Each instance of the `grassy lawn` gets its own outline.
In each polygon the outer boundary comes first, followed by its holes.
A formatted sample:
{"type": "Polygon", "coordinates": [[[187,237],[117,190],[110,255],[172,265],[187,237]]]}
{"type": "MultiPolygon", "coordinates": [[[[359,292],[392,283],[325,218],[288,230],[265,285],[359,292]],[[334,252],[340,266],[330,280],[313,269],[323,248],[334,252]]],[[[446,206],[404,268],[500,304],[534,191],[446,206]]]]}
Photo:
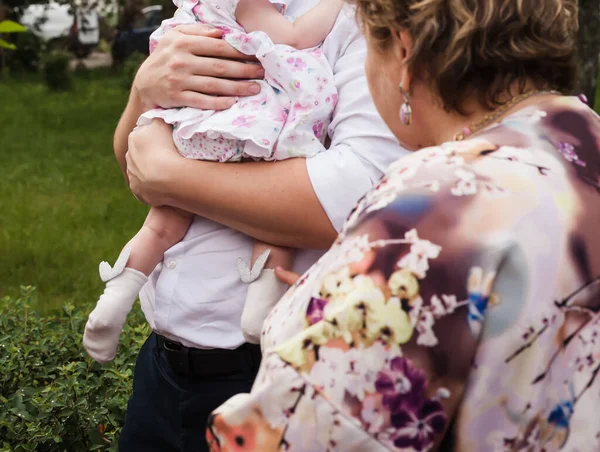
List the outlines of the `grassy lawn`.
{"type": "Polygon", "coordinates": [[[98,273],[98,262],[116,258],[120,248],[141,224],[147,209],[136,201],[127,190],[112,151],[112,134],[127,97],[122,79],[102,69],[77,78],[75,91],[67,93],[49,93],[40,80],[18,81],[0,78],[0,166],[2,173],[0,180],[0,295],[16,295],[20,285],[30,284],[38,287],[38,308],[45,310],[60,306],[67,300],[79,305],[93,306],[102,288],[98,273]]]}
{"type": "MultiPolygon", "coordinates": [[[[0,295],[17,295],[20,285],[37,285],[38,307],[43,311],[61,306],[67,300],[81,306],[93,306],[102,288],[97,269],[100,260],[114,260],[122,246],[140,226],[147,209],[133,198],[126,188],[112,152],[112,133],[126,100],[127,92],[120,77],[111,75],[107,70],[98,70],[77,78],[75,91],[67,93],[49,93],[39,80],[17,81],[0,78],[0,166],[2,173],[0,180],[0,295]]],[[[600,111],[600,89],[596,101],[596,109],[600,111]]]]}

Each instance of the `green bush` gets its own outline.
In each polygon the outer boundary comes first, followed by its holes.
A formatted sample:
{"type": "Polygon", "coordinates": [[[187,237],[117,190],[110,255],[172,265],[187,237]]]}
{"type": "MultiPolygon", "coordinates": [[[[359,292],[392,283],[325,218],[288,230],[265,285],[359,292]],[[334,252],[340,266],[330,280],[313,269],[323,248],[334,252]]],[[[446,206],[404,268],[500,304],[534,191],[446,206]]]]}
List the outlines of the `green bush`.
{"type": "Polygon", "coordinates": [[[31,32],[16,34],[14,42],[16,49],[7,53],[7,64],[12,75],[19,76],[26,72],[31,73],[37,72],[40,67],[40,62],[43,44],[40,39],[31,32]]]}
{"type": "Polygon", "coordinates": [[[129,323],[122,335],[118,356],[112,364],[101,366],[86,356],[82,346],[82,333],[87,315],[67,303],[61,313],[43,317],[32,311],[29,305],[35,289],[25,286],[19,299],[4,297],[0,302],[0,452],[40,451],[51,452],[66,451],[117,450],[117,441],[131,388],[135,356],[149,332],[139,310],[132,314],[129,323]]]}
{"type": "Polygon", "coordinates": [[[43,59],[44,75],[46,84],[51,91],[65,91],[71,89],[73,85],[73,79],[69,67],[71,56],[68,52],[60,51],[53,51],[46,55],[43,59]]]}

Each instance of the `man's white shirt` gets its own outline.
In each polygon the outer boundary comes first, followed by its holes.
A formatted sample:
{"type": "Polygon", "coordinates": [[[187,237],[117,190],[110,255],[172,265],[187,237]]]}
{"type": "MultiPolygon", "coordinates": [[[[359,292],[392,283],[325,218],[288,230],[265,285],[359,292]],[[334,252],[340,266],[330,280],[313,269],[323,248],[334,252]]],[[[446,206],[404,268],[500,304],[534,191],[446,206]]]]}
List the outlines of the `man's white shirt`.
{"type": "MultiPolygon", "coordinates": [[[[240,280],[236,265],[239,256],[249,262],[254,240],[239,232],[204,218],[196,217],[183,240],[166,252],[162,263],[153,273],[140,294],[142,308],[148,322],[155,332],[190,347],[233,349],[245,342],[239,325],[248,285],[240,280]]],[[[331,147],[327,150],[305,161],[314,191],[335,228],[339,230],[358,199],[378,181],[389,164],[406,154],[378,115],[369,93],[364,71],[366,44],[358,29],[352,7],[346,6],[323,45],[322,49],[333,69],[339,97],[330,127],[331,147]]],[[[321,250],[299,250],[295,255],[294,270],[302,274],[323,254],[321,250]]],[[[317,0],[294,0],[287,5],[286,15],[299,16],[316,4],[317,0]]]]}

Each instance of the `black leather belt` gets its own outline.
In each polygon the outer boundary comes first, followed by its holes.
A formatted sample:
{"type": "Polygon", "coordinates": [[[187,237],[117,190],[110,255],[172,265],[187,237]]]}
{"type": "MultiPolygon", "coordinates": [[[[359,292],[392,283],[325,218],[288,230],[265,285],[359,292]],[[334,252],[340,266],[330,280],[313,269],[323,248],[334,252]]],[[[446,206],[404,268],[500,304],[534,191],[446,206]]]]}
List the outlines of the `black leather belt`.
{"type": "Polygon", "coordinates": [[[156,334],[158,347],[164,353],[166,360],[173,371],[178,375],[202,378],[203,377],[221,377],[245,373],[254,376],[260,367],[261,355],[260,345],[246,343],[234,350],[216,349],[202,349],[190,348],[156,334]]]}

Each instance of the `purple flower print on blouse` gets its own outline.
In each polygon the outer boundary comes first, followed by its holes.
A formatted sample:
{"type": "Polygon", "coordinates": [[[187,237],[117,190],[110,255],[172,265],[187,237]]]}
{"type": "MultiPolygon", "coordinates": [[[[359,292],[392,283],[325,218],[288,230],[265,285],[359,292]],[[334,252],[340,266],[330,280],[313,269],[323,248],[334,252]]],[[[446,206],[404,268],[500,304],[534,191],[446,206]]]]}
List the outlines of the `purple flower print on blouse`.
{"type": "Polygon", "coordinates": [[[242,127],[250,127],[255,123],[256,117],[254,116],[246,116],[242,115],[235,119],[232,123],[232,125],[242,127]]]}
{"type": "Polygon", "coordinates": [[[407,358],[397,357],[390,362],[390,368],[380,371],[375,383],[376,391],[383,396],[383,407],[390,412],[391,423],[395,431],[392,435],[392,439],[395,446],[402,449],[426,450],[433,444],[436,435],[442,432],[447,421],[442,405],[437,399],[428,399],[426,393],[427,384],[425,372],[415,366],[407,358]]]}
{"type": "Polygon", "coordinates": [[[585,167],[586,163],[581,160],[575,152],[575,149],[573,145],[565,142],[560,141],[558,146],[558,150],[567,161],[574,163],[580,166],[585,167]]]}
{"type": "Polygon", "coordinates": [[[426,379],[425,374],[422,370],[414,366],[411,362],[404,358],[398,357],[392,360],[390,364],[390,369],[385,369],[379,372],[375,384],[376,391],[383,395],[383,402],[384,406],[393,412],[403,408],[410,410],[414,410],[419,407],[425,396],[426,379]]]}
{"type": "Polygon", "coordinates": [[[408,449],[409,450],[421,451],[428,450],[434,442],[436,435],[441,433],[444,429],[447,419],[440,402],[436,400],[426,400],[418,410],[411,411],[403,409],[391,415],[391,421],[397,432],[394,439],[394,445],[402,450],[408,449]]]}
{"type": "Polygon", "coordinates": [[[308,305],[306,315],[309,325],[312,325],[321,321],[324,317],[324,309],[328,302],[327,300],[312,297],[308,305]]]}
{"type": "Polygon", "coordinates": [[[297,57],[291,57],[286,60],[288,64],[292,65],[292,72],[296,72],[303,71],[307,66],[306,64],[301,58],[297,57]]]}

